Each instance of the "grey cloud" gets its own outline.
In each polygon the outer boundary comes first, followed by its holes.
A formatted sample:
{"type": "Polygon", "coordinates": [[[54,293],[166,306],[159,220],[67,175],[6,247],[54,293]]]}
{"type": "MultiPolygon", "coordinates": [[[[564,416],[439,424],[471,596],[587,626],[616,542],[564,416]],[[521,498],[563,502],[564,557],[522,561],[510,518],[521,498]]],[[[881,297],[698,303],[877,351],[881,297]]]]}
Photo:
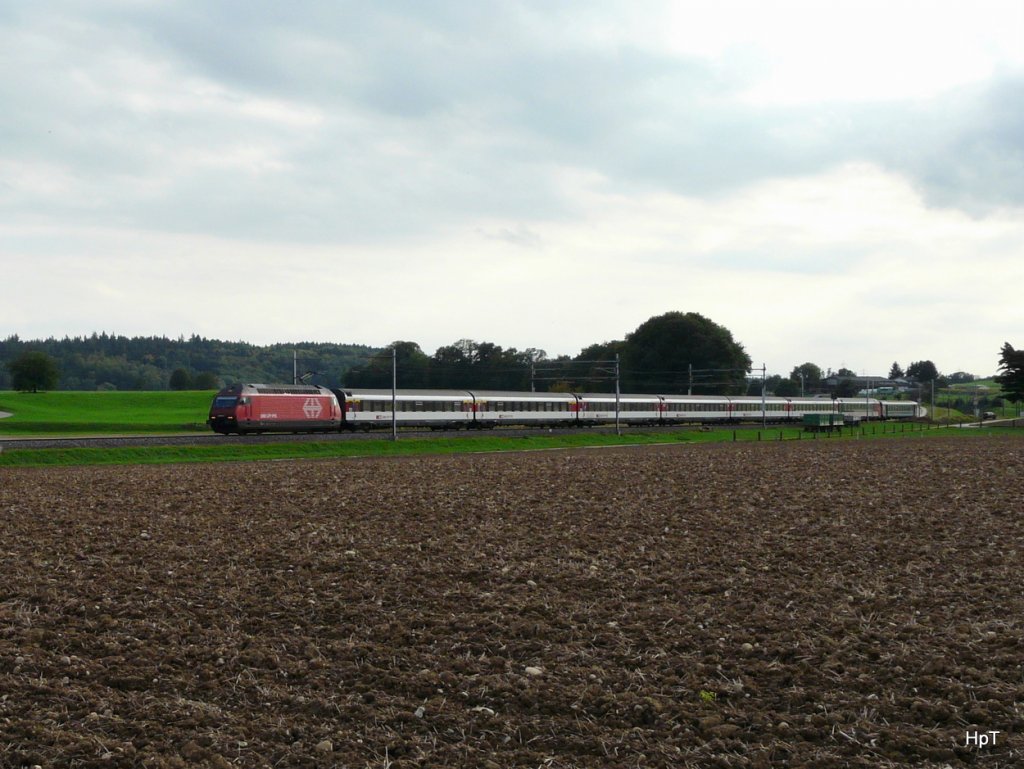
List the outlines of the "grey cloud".
{"type": "Polygon", "coordinates": [[[60,23],[49,25],[53,8],[0,17],[11,65],[25,76],[0,81],[6,113],[0,120],[0,137],[12,157],[63,170],[68,197],[21,191],[3,206],[28,216],[42,201],[55,216],[83,221],[289,240],[356,242],[383,237],[410,238],[487,216],[529,221],[572,216],[576,202],[561,194],[550,170],[561,166],[597,171],[619,189],[667,189],[694,196],[722,195],[764,178],[815,173],[851,159],[875,162],[909,177],[930,203],[983,213],[995,206],[1024,203],[1022,82],[1008,79],[983,91],[952,94],[925,104],[821,105],[780,108],[753,107],[737,99],[753,73],[639,51],[556,40],[572,21],[546,4],[409,3],[256,3],[95,4],[85,20],[79,4],[66,3],[60,23]],[[154,67],[153,104],[141,109],[102,91],[132,79],[132,65],[154,67]],[[280,122],[232,108],[232,99],[270,100],[322,117],[316,124],[280,122]],[[225,94],[176,106],[168,101],[189,98],[189,78],[222,86],[225,94]],[[267,166],[210,162],[239,152],[268,156],[267,166]]]}
{"type": "Polygon", "coordinates": [[[959,208],[974,214],[983,214],[995,207],[1024,204],[1024,79],[1018,78],[994,83],[984,89],[970,92],[959,98],[942,101],[930,106],[925,116],[936,128],[929,132],[930,143],[923,146],[907,135],[904,153],[897,154],[891,146],[883,156],[891,166],[906,172],[914,178],[931,204],[959,208]]]}
{"type": "Polygon", "coordinates": [[[495,240],[503,241],[512,245],[528,249],[540,249],[544,244],[544,240],[539,234],[523,224],[520,224],[513,228],[502,228],[495,232],[489,232],[479,231],[486,237],[495,240]]]}

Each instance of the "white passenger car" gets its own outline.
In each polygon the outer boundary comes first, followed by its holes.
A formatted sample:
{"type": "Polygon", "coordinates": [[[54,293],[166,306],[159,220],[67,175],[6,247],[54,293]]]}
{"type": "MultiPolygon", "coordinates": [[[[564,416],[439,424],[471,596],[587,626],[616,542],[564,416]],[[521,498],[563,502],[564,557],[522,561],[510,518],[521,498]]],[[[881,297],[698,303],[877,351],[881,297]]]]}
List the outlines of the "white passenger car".
{"type": "MultiPolygon", "coordinates": [[[[472,394],[466,391],[434,390],[398,390],[395,402],[395,422],[400,426],[424,426],[453,429],[472,427],[474,418],[474,400],[472,394]]],[[[346,389],[339,392],[344,394],[343,417],[342,426],[349,429],[370,429],[374,427],[390,427],[392,420],[392,391],[388,389],[346,389]]]]}
{"type": "Polygon", "coordinates": [[[572,425],[576,420],[577,397],[568,393],[538,393],[491,391],[473,391],[470,393],[474,399],[475,421],[477,427],[492,427],[500,424],[541,425],[572,425]]]}
{"type": "Polygon", "coordinates": [[[729,418],[729,398],[723,396],[701,395],[664,395],[660,396],[663,403],[663,421],[669,424],[673,423],[722,421],[729,418]]]}
{"type": "Polygon", "coordinates": [[[912,401],[882,401],[881,405],[884,418],[888,419],[924,417],[928,411],[917,403],[912,401]]]}
{"type": "Polygon", "coordinates": [[[794,420],[793,411],[793,404],[789,398],[770,396],[737,396],[729,398],[729,419],[734,421],[747,422],[754,422],[763,421],[776,423],[794,420]]]}
{"type": "MultiPolygon", "coordinates": [[[[620,394],[618,401],[619,422],[623,424],[658,424],[661,418],[662,399],[656,395],[620,394]]],[[[616,421],[616,397],[614,393],[593,393],[589,394],[578,394],[578,421],[581,426],[612,423],[616,421]]]]}
{"type": "Polygon", "coordinates": [[[881,402],[875,399],[867,398],[838,398],[836,402],[839,413],[865,420],[881,419],[883,415],[882,412],[881,402]]]}

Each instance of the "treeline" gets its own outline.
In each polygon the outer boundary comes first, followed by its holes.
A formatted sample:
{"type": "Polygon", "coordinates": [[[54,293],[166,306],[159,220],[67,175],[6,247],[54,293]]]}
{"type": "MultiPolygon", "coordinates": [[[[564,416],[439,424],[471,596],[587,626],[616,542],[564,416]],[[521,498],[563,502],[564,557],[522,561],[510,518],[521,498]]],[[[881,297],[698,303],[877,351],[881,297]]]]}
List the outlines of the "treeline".
{"type": "Polygon", "coordinates": [[[0,390],[12,387],[11,375],[6,365],[28,351],[43,352],[54,360],[59,371],[58,388],[64,390],[166,390],[171,388],[173,375],[177,372],[176,384],[189,383],[204,389],[236,382],[279,382],[292,380],[293,354],[298,350],[300,374],[314,370],[322,383],[337,386],[348,369],[367,359],[375,350],[365,345],[322,343],[279,344],[264,346],[202,338],[131,337],[95,333],[87,337],[51,338],[39,341],[23,341],[16,335],[0,341],[0,390]]]}
{"type": "Polygon", "coordinates": [[[382,350],[362,345],[318,343],[261,346],[201,338],[127,337],[106,334],[26,342],[13,335],[0,343],[0,390],[13,386],[9,364],[27,351],[38,351],[53,359],[58,371],[59,390],[162,390],[192,387],[207,389],[237,382],[289,382],[293,375],[293,353],[298,355],[298,373],[306,382],[331,386],[390,388],[392,380],[392,350],[397,364],[398,387],[416,389],[462,389],[612,392],[616,384],[616,356],[618,360],[619,383],[623,392],[743,393],[751,360],[727,329],[696,313],[671,312],[648,320],[623,339],[589,345],[576,356],[550,357],[537,347],[523,350],[464,339],[426,354],[416,342],[399,341],[382,350]]]}
{"type": "Polygon", "coordinates": [[[464,339],[439,349],[429,357],[416,342],[397,341],[363,363],[350,369],[343,378],[345,386],[367,388],[390,388],[395,376],[399,387],[413,389],[459,389],[474,388],[500,390],[530,390],[531,366],[547,360],[544,350],[531,349],[520,351],[514,348],[505,349],[495,344],[464,339]]]}
{"type": "Polygon", "coordinates": [[[346,386],[387,389],[392,383],[392,353],[399,387],[418,389],[469,389],[523,391],[613,392],[616,385],[616,367],[622,392],[648,392],[739,393],[744,391],[751,360],[727,330],[698,314],[674,312],[651,318],[622,340],[591,344],[575,356],[548,357],[544,350],[531,348],[522,351],[467,339],[437,349],[433,355],[427,355],[416,342],[399,341],[345,375],[346,386]]]}
{"type": "Polygon", "coordinates": [[[614,352],[606,353],[604,363],[591,365],[582,362],[584,355],[549,358],[544,350],[531,348],[521,351],[515,348],[504,348],[493,343],[462,339],[450,345],[442,346],[432,355],[427,355],[416,342],[397,341],[363,364],[353,368],[345,376],[345,386],[367,388],[390,388],[395,377],[399,387],[413,389],[467,389],[513,391],[566,391],[588,389],[600,391],[614,389],[614,352]]]}

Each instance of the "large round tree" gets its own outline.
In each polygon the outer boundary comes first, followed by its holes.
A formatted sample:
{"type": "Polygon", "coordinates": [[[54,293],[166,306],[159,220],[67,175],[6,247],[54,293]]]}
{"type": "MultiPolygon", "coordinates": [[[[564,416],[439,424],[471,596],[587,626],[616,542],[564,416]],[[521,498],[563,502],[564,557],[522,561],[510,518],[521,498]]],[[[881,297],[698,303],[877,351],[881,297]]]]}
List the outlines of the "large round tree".
{"type": "Polygon", "coordinates": [[[652,318],[642,324],[626,338],[622,354],[622,381],[625,389],[640,392],[686,393],[691,385],[690,371],[692,366],[692,394],[719,394],[742,393],[745,389],[745,377],[751,366],[751,360],[742,346],[734,340],[730,331],[698,313],[669,312],[652,318]]]}
{"type": "Polygon", "coordinates": [[[7,368],[11,375],[14,390],[36,392],[55,388],[59,378],[59,371],[55,361],[47,354],[37,351],[26,351],[13,361],[7,364],[7,368]]]}

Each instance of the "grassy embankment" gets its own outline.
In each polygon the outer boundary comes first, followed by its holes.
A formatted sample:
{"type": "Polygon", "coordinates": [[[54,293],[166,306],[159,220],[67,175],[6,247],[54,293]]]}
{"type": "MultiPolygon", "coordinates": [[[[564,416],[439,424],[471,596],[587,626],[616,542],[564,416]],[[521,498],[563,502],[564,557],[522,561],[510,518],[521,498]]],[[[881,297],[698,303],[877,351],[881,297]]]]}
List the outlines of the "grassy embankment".
{"type": "Polygon", "coordinates": [[[928,408],[930,417],[936,421],[948,424],[965,423],[978,419],[974,409],[994,412],[997,419],[1011,419],[1019,417],[1019,406],[1005,398],[1001,386],[992,378],[953,385],[934,391],[934,408],[931,402],[932,392],[926,387],[919,392],[923,405],[928,408]]]}
{"type": "MultiPolygon", "coordinates": [[[[840,440],[949,434],[951,430],[929,428],[925,425],[896,423],[867,425],[837,434],[808,434],[798,427],[735,430],[727,428],[704,431],[691,426],[670,432],[649,433],[637,428],[626,428],[622,436],[586,430],[570,435],[549,435],[539,430],[536,435],[513,437],[492,433],[469,436],[428,438],[400,436],[400,440],[314,441],[271,443],[217,443],[199,446],[149,446],[105,448],[16,449],[0,453],[0,466],[45,466],[115,464],[143,464],[463,453],[707,442],[803,440],[840,440]]],[[[15,416],[0,421],[0,437],[39,437],[160,433],[176,434],[207,430],[202,423],[212,394],[204,392],[110,393],[56,393],[32,395],[0,393],[0,410],[15,412],[15,416]]],[[[976,435],[1005,430],[988,428],[962,432],[976,435]]]]}
{"type": "Polygon", "coordinates": [[[976,407],[982,411],[992,411],[999,419],[1010,419],[1018,417],[1019,405],[1005,399],[1000,385],[992,378],[984,380],[977,380],[969,383],[957,384],[936,392],[935,416],[937,420],[950,422],[969,421],[976,418],[973,407],[969,407],[967,413],[962,413],[953,408],[954,403],[972,402],[975,397],[979,398],[976,407]],[[993,405],[992,400],[1002,400],[1001,405],[993,405]]]}
{"type": "Polygon", "coordinates": [[[19,437],[184,433],[209,430],[205,422],[213,395],[212,391],[162,392],[69,392],[21,393],[5,391],[0,393],[0,411],[12,413],[11,417],[0,419],[0,436],[19,437]]]}

